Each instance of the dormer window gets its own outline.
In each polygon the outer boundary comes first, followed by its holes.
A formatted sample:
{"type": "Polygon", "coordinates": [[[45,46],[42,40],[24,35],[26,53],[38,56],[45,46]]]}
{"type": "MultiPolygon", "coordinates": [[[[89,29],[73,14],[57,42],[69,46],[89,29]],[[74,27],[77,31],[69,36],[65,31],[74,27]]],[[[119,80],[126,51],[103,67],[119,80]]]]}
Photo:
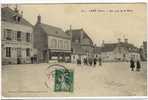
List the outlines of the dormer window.
{"type": "Polygon", "coordinates": [[[19,15],[17,18],[17,22],[20,22],[21,21],[21,17],[19,15]]]}
{"type": "Polygon", "coordinates": [[[23,12],[22,11],[20,16],[19,11],[17,5],[16,6],[14,9],[15,15],[14,14],[13,19],[17,22],[15,23],[20,23],[22,16],[23,12]]]}
{"type": "Polygon", "coordinates": [[[16,23],[20,23],[21,19],[21,16],[20,16],[17,14],[13,16],[13,20],[14,19],[16,23]]]}

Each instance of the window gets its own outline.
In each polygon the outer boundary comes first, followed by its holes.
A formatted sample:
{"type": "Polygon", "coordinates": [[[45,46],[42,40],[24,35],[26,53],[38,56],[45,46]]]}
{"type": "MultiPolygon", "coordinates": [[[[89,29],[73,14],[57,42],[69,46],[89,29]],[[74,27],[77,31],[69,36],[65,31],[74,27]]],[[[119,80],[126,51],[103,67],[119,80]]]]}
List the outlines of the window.
{"type": "Polygon", "coordinates": [[[26,51],[26,56],[30,56],[30,48],[27,48],[26,51]]]}
{"type": "Polygon", "coordinates": [[[64,49],[66,49],[66,41],[64,41],[64,49]]]}
{"type": "Polygon", "coordinates": [[[6,40],[11,40],[12,39],[11,36],[12,30],[8,29],[6,29],[6,40]]]}
{"type": "Polygon", "coordinates": [[[16,14],[16,15],[13,16],[13,19],[17,22],[15,23],[19,23],[21,20],[21,16],[20,16],[16,14]]]}
{"type": "Polygon", "coordinates": [[[58,48],[60,48],[60,40],[58,40],[58,48]]]}
{"type": "Polygon", "coordinates": [[[21,48],[17,48],[17,57],[21,57],[21,48]]]}
{"type": "Polygon", "coordinates": [[[21,41],[21,31],[17,31],[17,41],[21,41]]]}
{"type": "Polygon", "coordinates": [[[19,22],[21,21],[21,17],[19,15],[17,18],[18,23],[19,22]]]}
{"type": "Polygon", "coordinates": [[[56,39],[52,39],[51,44],[52,49],[53,48],[57,48],[57,40],[56,39]]]}
{"type": "Polygon", "coordinates": [[[64,44],[64,48],[67,49],[69,48],[68,41],[65,41],[64,44]]]}
{"type": "Polygon", "coordinates": [[[26,41],[29,42],[30,42],[30,33],[26,33],[26,41]]]}
{"type": "Polygon", "coordinates": [[[63,42],[64,41],[60,40],[60,48],[63,48],[63,42]]]}
{"type": "Polygon", "coordinates": [[[6,47],[6,57],[11,57],[11,47],[6,47]]]}

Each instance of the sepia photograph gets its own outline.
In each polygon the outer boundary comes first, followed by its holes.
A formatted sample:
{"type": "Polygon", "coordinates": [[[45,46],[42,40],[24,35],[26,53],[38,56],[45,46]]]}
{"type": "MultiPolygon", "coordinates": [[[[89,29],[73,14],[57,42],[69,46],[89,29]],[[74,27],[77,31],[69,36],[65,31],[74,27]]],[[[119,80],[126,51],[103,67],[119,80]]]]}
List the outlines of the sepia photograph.
{"type": "MultiPolygon", "coordinates": [[[[2,89],[2,96],[5,97],[87,97],[130,96],[128,97],[137,96],[147,96],[147,3],[74,3],[66,4],[67,3],[60,4],[56,3],[50,4],[1,4],[1,52],[2,64],[1,71],[2,75],[1,79],[2,89]]],[[[135,99],[126,99],[129,100],[137,100],[135,99]]],[[[145,99],[136,99],[139,100],[147,100],[145,99]]]]}

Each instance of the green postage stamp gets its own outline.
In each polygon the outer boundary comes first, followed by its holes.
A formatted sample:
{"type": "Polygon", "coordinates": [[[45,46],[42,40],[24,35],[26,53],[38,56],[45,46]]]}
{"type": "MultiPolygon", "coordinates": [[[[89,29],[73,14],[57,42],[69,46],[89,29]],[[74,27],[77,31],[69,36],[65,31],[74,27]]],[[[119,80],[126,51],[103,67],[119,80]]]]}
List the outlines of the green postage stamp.
{"type": "Polygon", "coordinates": [[[54,90],[55,92],[59,92],[63,91],[66,92],[73,92],[73,78],[74,80],[73,71],[72,70],[64,69],[56,69],[55,72],[55,85],[54,90]]]}

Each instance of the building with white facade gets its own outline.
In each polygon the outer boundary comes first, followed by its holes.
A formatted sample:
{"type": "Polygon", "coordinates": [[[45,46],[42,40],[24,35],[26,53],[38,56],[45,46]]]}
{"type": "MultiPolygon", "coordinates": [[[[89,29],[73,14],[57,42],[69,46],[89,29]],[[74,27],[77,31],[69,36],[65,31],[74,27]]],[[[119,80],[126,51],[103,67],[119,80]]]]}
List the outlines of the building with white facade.
{"type": "Polygon", "coordinates": [[[2,64],[14,64],[27,63],[31,63],[31,56],[33,56],[33,39],[32,35],[33,29],[32,25],[25,19],[23,17],[23,12],[19,13],[19,11],[16,7],[14,10],[8,7],[4,7],[2,8],[1,9],[1,26],[1,30],[2,54],[2,64]]]}
{"type": "Polygon", "coordinates": [[[117,43],[104,43],[102,44],[101,53],[101,57],[103,61],[129,61],[131,58],[135,60],[140,60],[140,56],[139,49],[132,44],[128,43],[128,41],[126,38],[124,42],[121,42],[119,38],[117,43]]]}

